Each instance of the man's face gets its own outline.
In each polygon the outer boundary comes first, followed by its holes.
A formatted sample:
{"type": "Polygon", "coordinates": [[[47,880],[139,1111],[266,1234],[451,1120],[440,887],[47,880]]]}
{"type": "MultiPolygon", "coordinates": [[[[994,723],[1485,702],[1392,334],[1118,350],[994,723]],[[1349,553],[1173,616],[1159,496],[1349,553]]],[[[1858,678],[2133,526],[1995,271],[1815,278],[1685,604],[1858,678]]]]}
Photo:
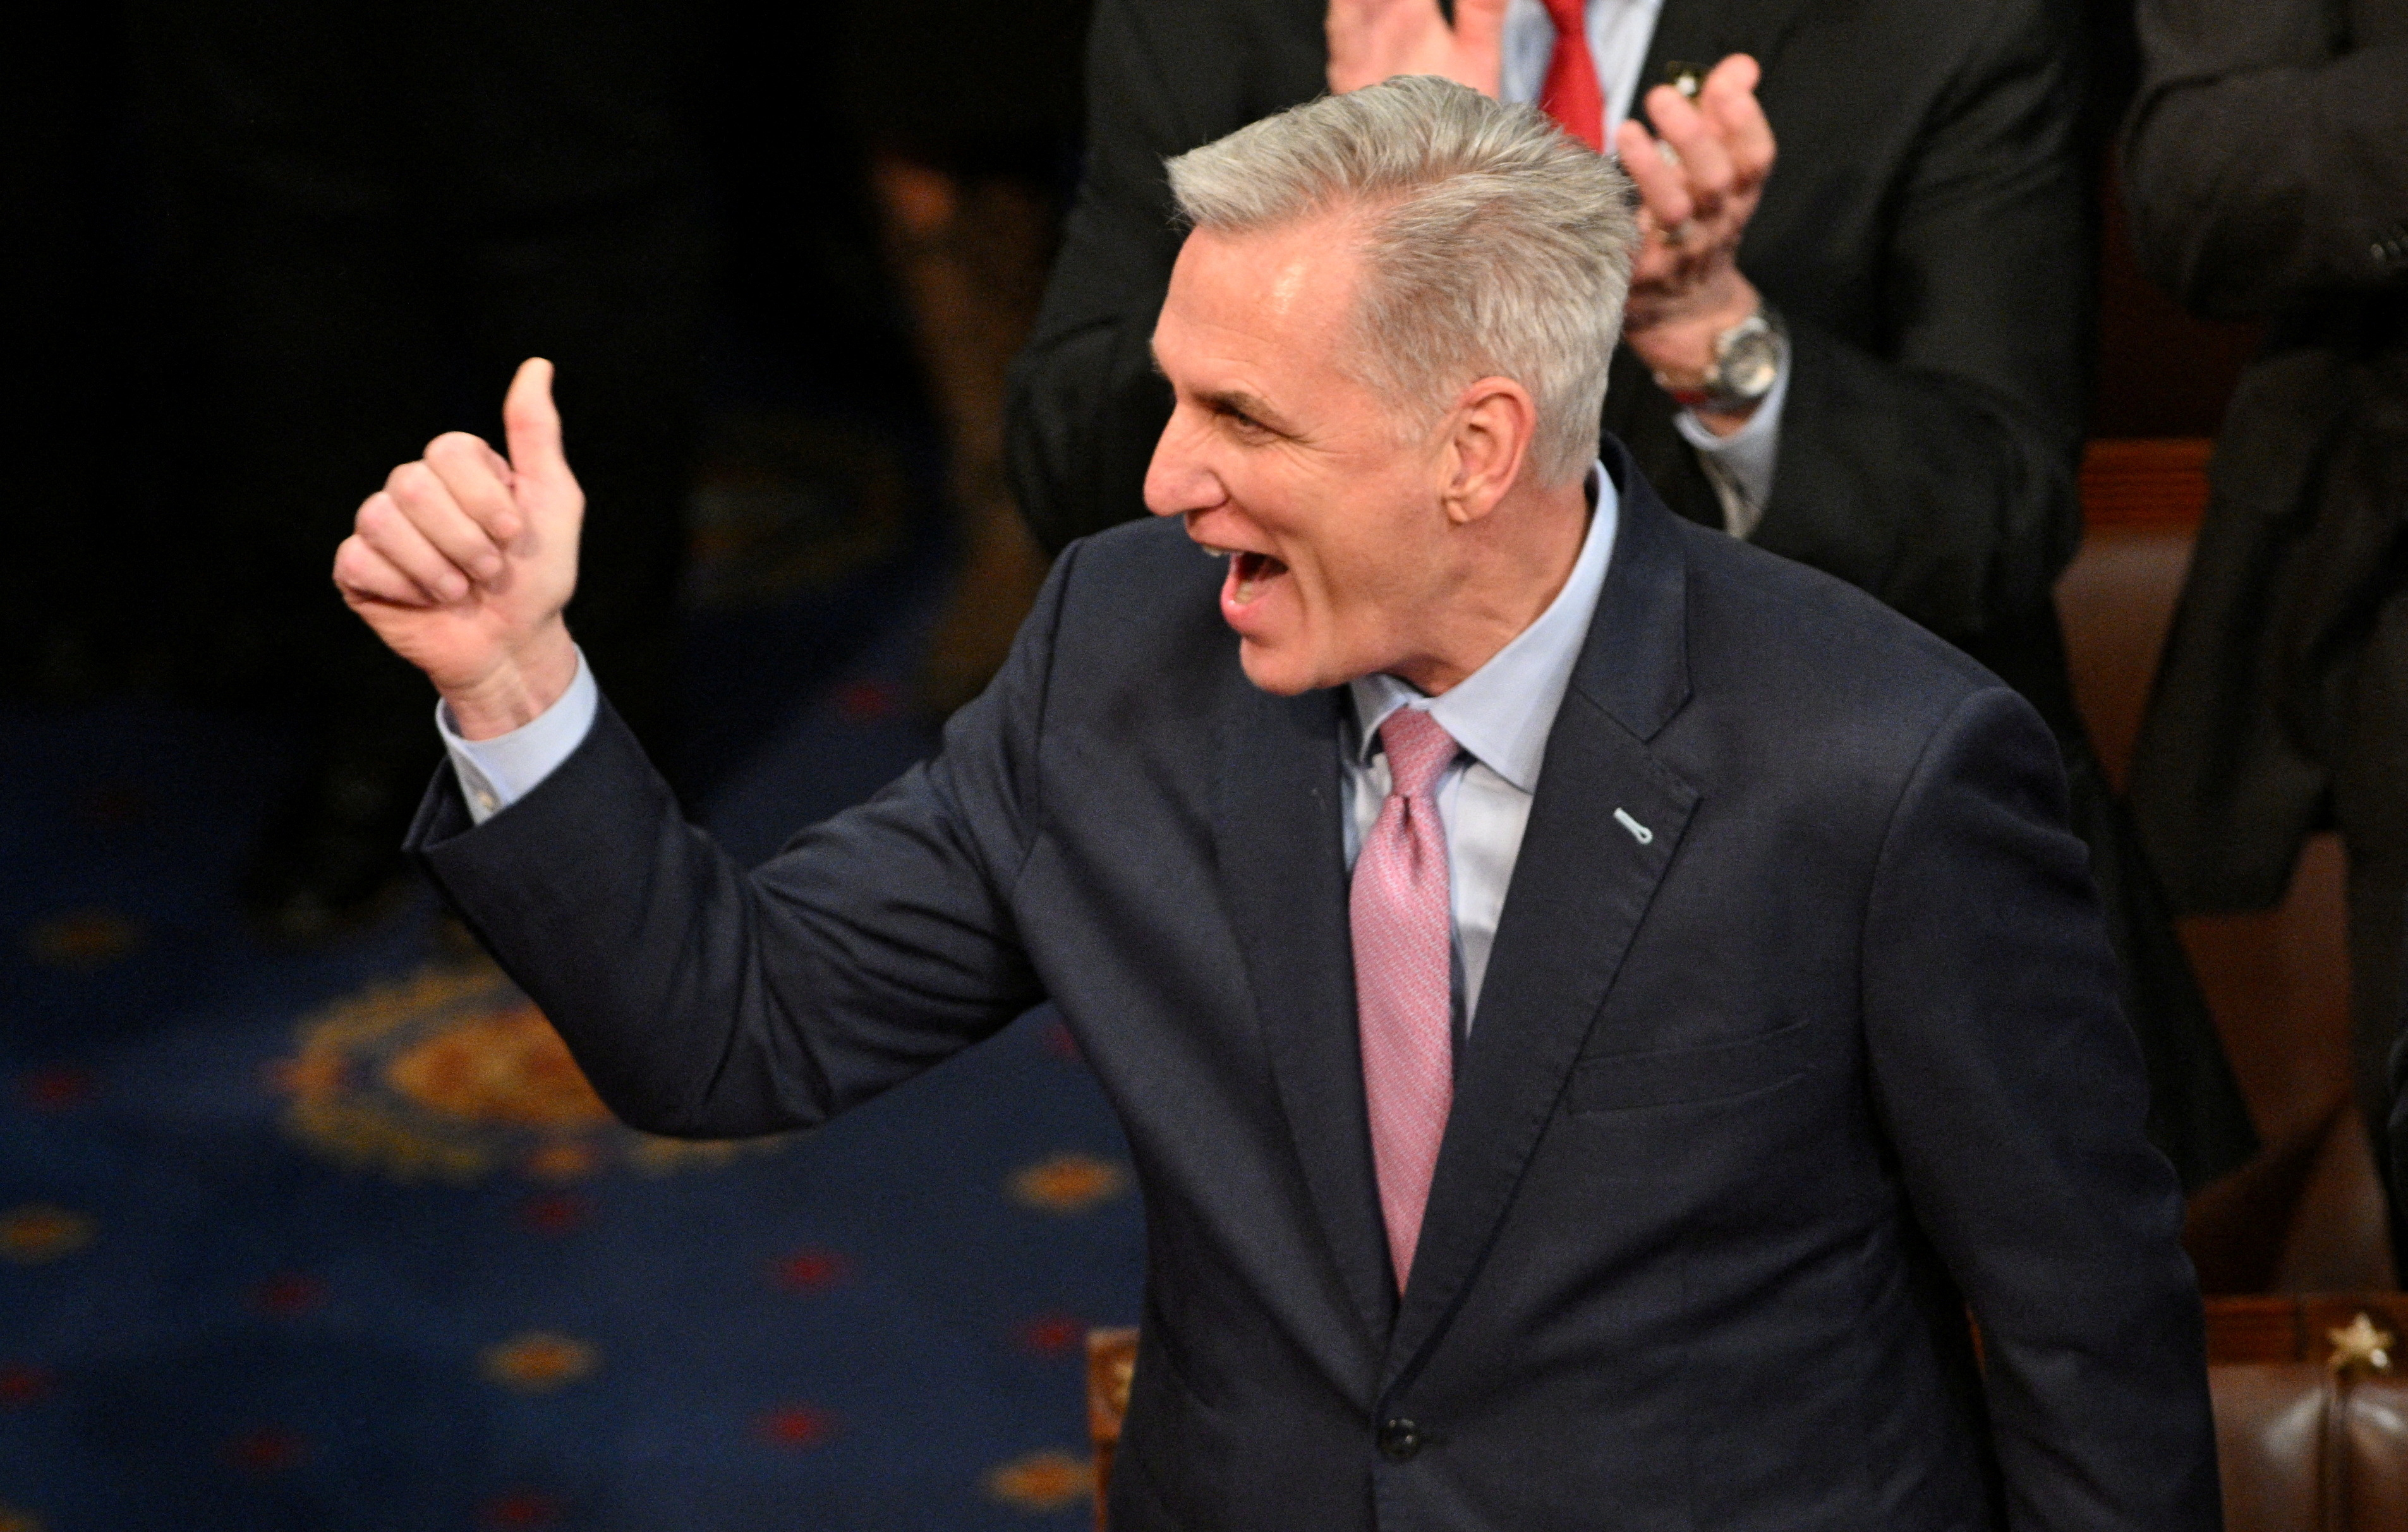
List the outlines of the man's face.
{"type": "Polygon", "coordinates": [[[1233,553],[1221,595],[1222,615],[1240,636],[1241,665],[1256,686],[1287,694],[1406,665],[1415,658],[1415,617],[1445,598],[1450,581],[1448,523],[1440,500],[1443,433],[1423,428],[1405,434],[1384,398],[1339,365],[1353,341],[1350,319],[1360,261],[1350,228],[1326,217],[1284,229],[1236,236],[1196,231],[1182,249],[1154,339],[1154,357],[1175,391],[1175,408],[1146,476],[1145,501],[1154,513],[1183,515],[1189,537],[1208,549],[1233,553]]]}

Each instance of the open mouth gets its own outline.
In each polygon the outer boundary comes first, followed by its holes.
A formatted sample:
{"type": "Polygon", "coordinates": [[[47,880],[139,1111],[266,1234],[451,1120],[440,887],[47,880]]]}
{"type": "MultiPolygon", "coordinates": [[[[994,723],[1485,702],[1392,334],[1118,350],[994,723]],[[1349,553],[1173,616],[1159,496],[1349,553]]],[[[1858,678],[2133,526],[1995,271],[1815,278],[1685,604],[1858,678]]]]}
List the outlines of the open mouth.
{"type": "Polygon", "coordinates": [[[1287,574],[1289,570],[1283,561],[1266,553],[1236,550],[1231,555],[1229,571],[1225,587],[1225,601],[1238,607],[1249,606],[1256,600],[1270,582],[1287,574]]]}

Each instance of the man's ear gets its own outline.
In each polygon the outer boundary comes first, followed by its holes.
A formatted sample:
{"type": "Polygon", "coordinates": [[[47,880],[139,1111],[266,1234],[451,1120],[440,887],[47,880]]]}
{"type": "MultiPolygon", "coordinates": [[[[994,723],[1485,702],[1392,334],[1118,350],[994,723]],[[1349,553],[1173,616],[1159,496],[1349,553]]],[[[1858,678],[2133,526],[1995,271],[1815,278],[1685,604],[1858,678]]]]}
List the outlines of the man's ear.
{"type": "Polygon", "coordinates": [[[1441,503],[1451,523],[1460,525],[1477,522],[1491,512],[1519,479],[1538,423],[1535,404],[1526,389],[1514,379],[1490,376],[1469,384],[1463,392],[1452,415],[1445,461],[1446,481],[1441,487],[1441,503]]]}

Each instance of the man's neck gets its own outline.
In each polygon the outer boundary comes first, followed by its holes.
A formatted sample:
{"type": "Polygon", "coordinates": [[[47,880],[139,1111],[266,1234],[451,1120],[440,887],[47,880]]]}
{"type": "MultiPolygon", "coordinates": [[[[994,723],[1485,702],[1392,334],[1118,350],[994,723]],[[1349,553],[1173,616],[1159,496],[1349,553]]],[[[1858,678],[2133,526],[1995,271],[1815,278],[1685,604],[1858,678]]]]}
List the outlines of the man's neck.
{"type": "Polygon", "coordinates": [[[1512,495],[1479,523],[1462,529],[1465,537],[1477,539],[1465,574],[1444,602],[1444,619],[1432,630],[1430,646],[1414,659],[1391,670],[1429,696],[1440,694],[1471,675],[1545,612],[1568,581],[1586,537],[1592,511],[1585,477],[1566,486],[1512,495]]]}

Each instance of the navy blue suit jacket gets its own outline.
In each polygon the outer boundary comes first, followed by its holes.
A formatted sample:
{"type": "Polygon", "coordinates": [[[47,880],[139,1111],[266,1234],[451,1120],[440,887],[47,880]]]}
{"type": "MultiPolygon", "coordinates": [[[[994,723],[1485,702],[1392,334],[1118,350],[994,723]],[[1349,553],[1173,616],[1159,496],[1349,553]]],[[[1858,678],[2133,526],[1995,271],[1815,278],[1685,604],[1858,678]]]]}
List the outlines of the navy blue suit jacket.
{"type": "Polygon", "coordinates": [[[448,771],[437,778],[412,840],[449,897],[558,1025],[605,1099],[632,1124],[666,1134],[732,1137],[818,1124],[1054,999],[1125,1122],[1147,1204],[1148,1277],[1139,1368],[1112,1491],[1115,1531],[1982,1528],[2212,1532],[2220,1523],[2197,1301],[2170,1167],[2143,1140],[2144,1089],[2080,842],[2065,830],[2057,749],[2028,704],[1958,652],[1842,583],[1676,519],[1610,447],[1624,519],[1599,609],[1554,729],[1447,1128],[1409,1289],[1394,1290],[1373,1184],[1353,1008],[1337,741],[1343,689],[1277,698],[1248,684],[1216,604],[1220,572],[1168,522],[1119,527],[1065,551],[1002,676],[948,726],[941,753],[747,875],[692,827],[608,709],[578,754],[516,806],[473,829],[448,771]]]}

